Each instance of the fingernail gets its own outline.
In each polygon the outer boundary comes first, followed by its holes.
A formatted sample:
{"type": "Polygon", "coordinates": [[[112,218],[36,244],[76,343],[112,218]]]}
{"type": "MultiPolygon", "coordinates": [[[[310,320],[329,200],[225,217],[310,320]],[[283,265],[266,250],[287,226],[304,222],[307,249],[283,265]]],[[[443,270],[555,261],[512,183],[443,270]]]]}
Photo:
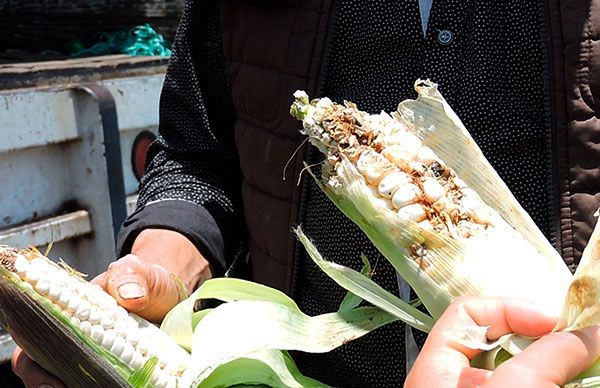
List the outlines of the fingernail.
{"type": "Polygon", "coordinates": [[[118,292],[121,298],[126,299],[134,299],[142,297],[146,295],[145,289],[139,284],[131,282],[132,283],[125,283],[118,287],[118,292]]]}
{"type": "Polygon", "coordinates": [[[51,385],[47,384],[42,384],[37,387],[39,388],[55,388],[51,385]]]}

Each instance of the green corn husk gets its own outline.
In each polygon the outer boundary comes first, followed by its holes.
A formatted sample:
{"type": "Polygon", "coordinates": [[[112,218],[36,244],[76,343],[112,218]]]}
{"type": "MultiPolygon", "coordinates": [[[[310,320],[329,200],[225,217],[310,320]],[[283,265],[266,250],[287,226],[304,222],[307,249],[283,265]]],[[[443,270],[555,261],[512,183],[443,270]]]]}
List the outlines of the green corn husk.
{"type": "Polygon", "coordinates": [[[284,381],[311,381],[296,370],[291,359],[284,362],[275,350],[296,350],[315,353],[327,352],[386,324],[398,320],[395,316],[375,307],[361,307],[339,312],[310,317],[302,313],[293,300],[281,292],[259,284],[237,279],[213,279],[206,282],[187,299],[170,312],[163,324],[163,329],[172,336],[177,338],[180,345],[192,349],[192,365],[182,378],[182,386],[204,386],[205,381],[224,381],[224,370],[228,371],[226,375],[233,381],[243,381],[246,375],[257,381],[261,379],[272,383],[274,379],[284,381]],[[217,307],[199,321],[194,322],[192,317],[195,302],[203,299],[217,299],[228,302],[217,307]],[[242,364],[257,369],[250,370],[242,368],[242,364]]]}
{"type": "MultiPolygon", "coordinates": [[[[160,341],[161,352],[136,369],[99,344],[99,338],[83,331],[80,321],[72,321],[74,316],[80,316],[79,307],[67,308],[56,292],[49,291],[53,281],[73,298],[74,292],[90,301],[94,298],[99,302],[89,306],[89,320],[92,315],[91,310],[103,308],[109,295],[86,284],[77,272],[70,268],[61,268],[51,262],[36,251],[24,251],[0,246],[0,308],[3,313],[0,322],[34,360],[70,386],[132,387],[137,388],[153,387],[157,370],[166,373],[164,367],[171,361],[168,349],[175,347],[181,351],[177,344],[190,351],[185,370],[178,372],[176,379],[157,386],[172,388],[260,385],[278,387],[321,387],[326,385],[301,374],[286,351],[327,352],[386,324],[398,320],[396,316],[376,307],[359,307],[355,304],[339,312],[310,317],[302,313],[294,301],[281,292],[268,287],[243,280],[225,278],[208,280],[191,296],[175,307],[164,320],[162,326],[163,334],[153,327],[151,342],[160,341]],[[205,299],[215,299],[226,302],[215,308],[196,311],[197,301],[205,299]],[[35,277],[32,268],[34,259],[46,269],[35,277]],[[17,265],[19,254],[22,262],[30,263],[17,265]]],[[[141,318],[129,315],[112,300],[106,311],[106,315],[121,313],[137,322],[141,322],[141,318]]],[[[106,330],[116,329],[116,319],[106,330]]],[[[140,323],[140,342],[144,332],[140,323]]]]}

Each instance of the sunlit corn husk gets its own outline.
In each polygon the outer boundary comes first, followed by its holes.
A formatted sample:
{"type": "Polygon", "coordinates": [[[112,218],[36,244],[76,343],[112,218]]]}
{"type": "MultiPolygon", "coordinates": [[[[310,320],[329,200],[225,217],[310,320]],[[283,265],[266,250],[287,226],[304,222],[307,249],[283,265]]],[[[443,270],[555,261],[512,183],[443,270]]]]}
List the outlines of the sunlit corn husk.
{"type": "Polygon", "coordinates": [[[597,222],[591,237],[584,251],[580,262],[572,282],[570,285],[560,321],[557,327],[560,330],[578,330],[596,324],[600,324],[600,223],[597,222]]]}
{"type": "Polygon", "coordinates": [[[0,246],[0,272],[4,281],[0,281],[0,307],[6,320],[3,324],[7,330],[28,353],[45,367],[65,381],[70,386],[84,386],[96,382],[99,386],[130,387],[132,378],[145,373],[141,378],[156,388],[176,387],[178,379],[188,367],[190,355],[154,325],[118,306],[116,301],[99,287],[86,282],[80,275],[66,266],[60,266],[52,262],[35,250],[21,250],[0,246]],[[45,339],[47,344],[40,347],[45,339]],[[64,335],[57,336],[57,331],[64,335]]]}
{"type": "Polygon", "coordinates": [[[546,240],[487,161],[473,140],[438,92],[436,85],[426,81],[418,81],[416,87],[420,98],[401,103],[397,112],[371,115],[361,111],[352,103],[337,104],[326,98],[310,101],[304,92],[298,92],[290,113],[303,122],[303,129],[311,141],[324,155],[321,186],[342,211],[357,223],[400,273],[413,287],[434,318],[438,317],[452,300],[461,295],[507,296],[524,298],[536,302],[555,315],[560,312],[572,276],[558,254],[546,240]]]}

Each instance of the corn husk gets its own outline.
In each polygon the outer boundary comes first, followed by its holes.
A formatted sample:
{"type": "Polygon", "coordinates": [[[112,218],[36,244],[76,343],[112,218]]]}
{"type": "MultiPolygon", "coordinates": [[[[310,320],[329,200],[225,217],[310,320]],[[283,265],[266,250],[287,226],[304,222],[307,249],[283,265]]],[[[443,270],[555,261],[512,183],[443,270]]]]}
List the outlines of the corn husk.
{"type": "MultiPolygon", "coordinates": [[[[462,295],[500,296],[525,298],[538,304],[550,313],[559,314],[572,276],[557,252],[551,246],[491,166],[457,117],[437,90],[437,86],[429,81],[418,81],[415,85],[418,95],[417,99],[402,102],[391,116],[420,137],[424,145],[430,147],[467,185],[478,193],[489,208],[494,225],[468,238],[458,238],[433,232],[410,220],[399,217],[395,211],[390,210],[372,195],[372,190],[363,176],[345,154],[334,155],[336,144],[326,137],[327,143],[322,143],[323,123],[330,119],[328,108],[320,108],[319,100],[312,101],[297,99],[291,113],[303,119],[304,129],[313,144],[326,154],[323,169],[324,179],[319,184],[334,203],[362,229],[398,272],[413,288],[433,318],[438,318],[452,300],[462,295]],[[415,258],[414,247],[418,247],[420,254],[415,258]]],[[[365,117],[351,104],[347,104],[347,109],[352,110],[357,117],[365,117]]]]}
{"type": "Polygon", "coordinates": [[[386,324],[398,320],[394,315],[375,307],[359,307],[344,311],[310,317],[302,313],[294,301],[283,293],[265,286],[238,279],[213,279],[206,282],[186,301],[178,305],[166,318],[163,327],[171,335],[177,338],[182,346],[192,348],[192,362],[182,379],[182,386],[204,386],[206,380],[223,379],[224,369],[233,381],[242,381],[247,372],[255,380],[262,379],[262,384],[282,384],[272,380],[276,376],[276,381],[307,380],[294,369],[282,366],[291,365],[291,359],[284,359],[277,351],[296,350],[313,353],[327,352],[386,324]],[[215,299],[227,301],[195,323],[190,319],[196,300],[215,299]],[[241,369],[240,365],[250,365],[254,370],[241,369]],[[238,365],[233,373],[231,365],[238,365]]]}
{"type": "MultiPolygon", "coordinates": [[[[207,281],[192,295],[174,308],[163,321],[162,328],[166,335],[160,341],[162,350],[179,345],[191,352],[190,360],[186,362],[187,369],[178,372],[176,380],[169,380],[167,387],[210,387],[244,385],[261,385],[280,387],[327,386],[300,373],[286,350],[294,350],[318,353],[329,351],[397,319],[394,315],[376,307],[359,307],[355,304],[341,311],[312,317],[305,315],[291,299],[280,291],[261,285],[237,279],[222,278],[207,281]],[[225,302],[217,307],[197,311],[198,300],[215,299],[225,302]]],[[[70,386],[134,387],[138,388],[151,387],[155,368],[165,368],[170,353],[150,357],[145,365],[136,370],[101,346],[71,321],[70,316],[41,293],[39,284],[43,281],[51,285],[53,279],[59,275],[70,284],[69,289],[81,293],[85,282],[76,271],[69,267],[61,268],[34,250],[26,251],[0,246],[0,308],[2,312],[0,322],[24,349],[41,365],[70,386]],[[52,267],[51,271],[35,280],[25,269],[17,270],[16,259],[19,255],[30,255],[52,267]],[[34,287],[25,280],[36,282],[34,287]]],[[[150,341],[158,341],[156,328],[150,341]]],[[[102,293],[104,298],[111,298],[106,294],[102,293]]]]}
{"type": "MultiPolygon", "coordinates": [[[[352,103],[345,103],[346,110],[332,107],[331,101],[309,100],[303,92],[297,92],[291,110],[293,116],[303,121],[303,132],[309,135],[311,142],[324,153],[323,176],[317,183],[338,208],[358,225],[401,275],[414,289],[435,320],[456,297],[466,295],[513,297],[529,300],[545,308],[547,313],[561,316],[560,321],[555,330],[577,330],[600,322],[600,225],[597,224],[574,278],[558,254],[548,242],[483,155],[458,118],[441,96],[435,84],[428,81],[418,81],[414,84],[419,98],[403,101],[391,116],[414,134],[452,169],[451,176],[457,176],[476,192],[488,207],[491,220],[483,233],[479,232],[467,237],[422,227],[390,210],[389,204],[376,195],[368,180],[376,176],[363,166],[362,174],[357,169],[358,149],[365,144],[386,147],[385,142],[377,142],[378,132],[362,124],[377,122],[379,118],[369,118],[352,103]],[[421,248],[418,257],[414,253],[414,246],[421,248]]],[[[509,334],[491,343],[487,340],[487,327],[454,328],[448,334],[466,346],[486,351],[473,361],[474,366],[491,369],[523,350],[536,339],[509,334]]],[[[355,271],[324,260],[306,236],[298,229],[298,235],[314,262],[341,286],[393,314],[394,310],[388,307],[403,302],[369,284],[370,280],[355,271]]],[[[596,363],[566,386],[573,387],[600,387],[600,361],[596,363]]],[[[414,322],[404,317],[405,310],[398,317],[415,328],[414,322]]]]}

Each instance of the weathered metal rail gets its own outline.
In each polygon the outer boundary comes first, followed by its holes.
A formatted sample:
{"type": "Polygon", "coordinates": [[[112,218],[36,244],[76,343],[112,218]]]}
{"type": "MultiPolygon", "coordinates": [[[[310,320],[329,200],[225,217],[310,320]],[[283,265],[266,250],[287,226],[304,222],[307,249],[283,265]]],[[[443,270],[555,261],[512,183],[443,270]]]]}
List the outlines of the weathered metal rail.
{"type": "MultiPolygon", "coordinates": [[[[138,182],[132,168],[132,149],[137,135],[144,131],[157,132],[159,97],[164,77],[164,68],[157,68],[155,72],[149,71],[144,75],[109,78],[104,77],[96,82],[68,83],[42,87],[0,90],[0,243],[18,247],[35,246],[43,249],[52,243],[51,257],[61,257],[81,271],[93,276],[105,269],[109,262],[115,260],[115,233],[126,214],[134,209],[138,182]]],[[[8,335],[0,335],[0,362],[7,360],[14,346],[8,335]]]]}

